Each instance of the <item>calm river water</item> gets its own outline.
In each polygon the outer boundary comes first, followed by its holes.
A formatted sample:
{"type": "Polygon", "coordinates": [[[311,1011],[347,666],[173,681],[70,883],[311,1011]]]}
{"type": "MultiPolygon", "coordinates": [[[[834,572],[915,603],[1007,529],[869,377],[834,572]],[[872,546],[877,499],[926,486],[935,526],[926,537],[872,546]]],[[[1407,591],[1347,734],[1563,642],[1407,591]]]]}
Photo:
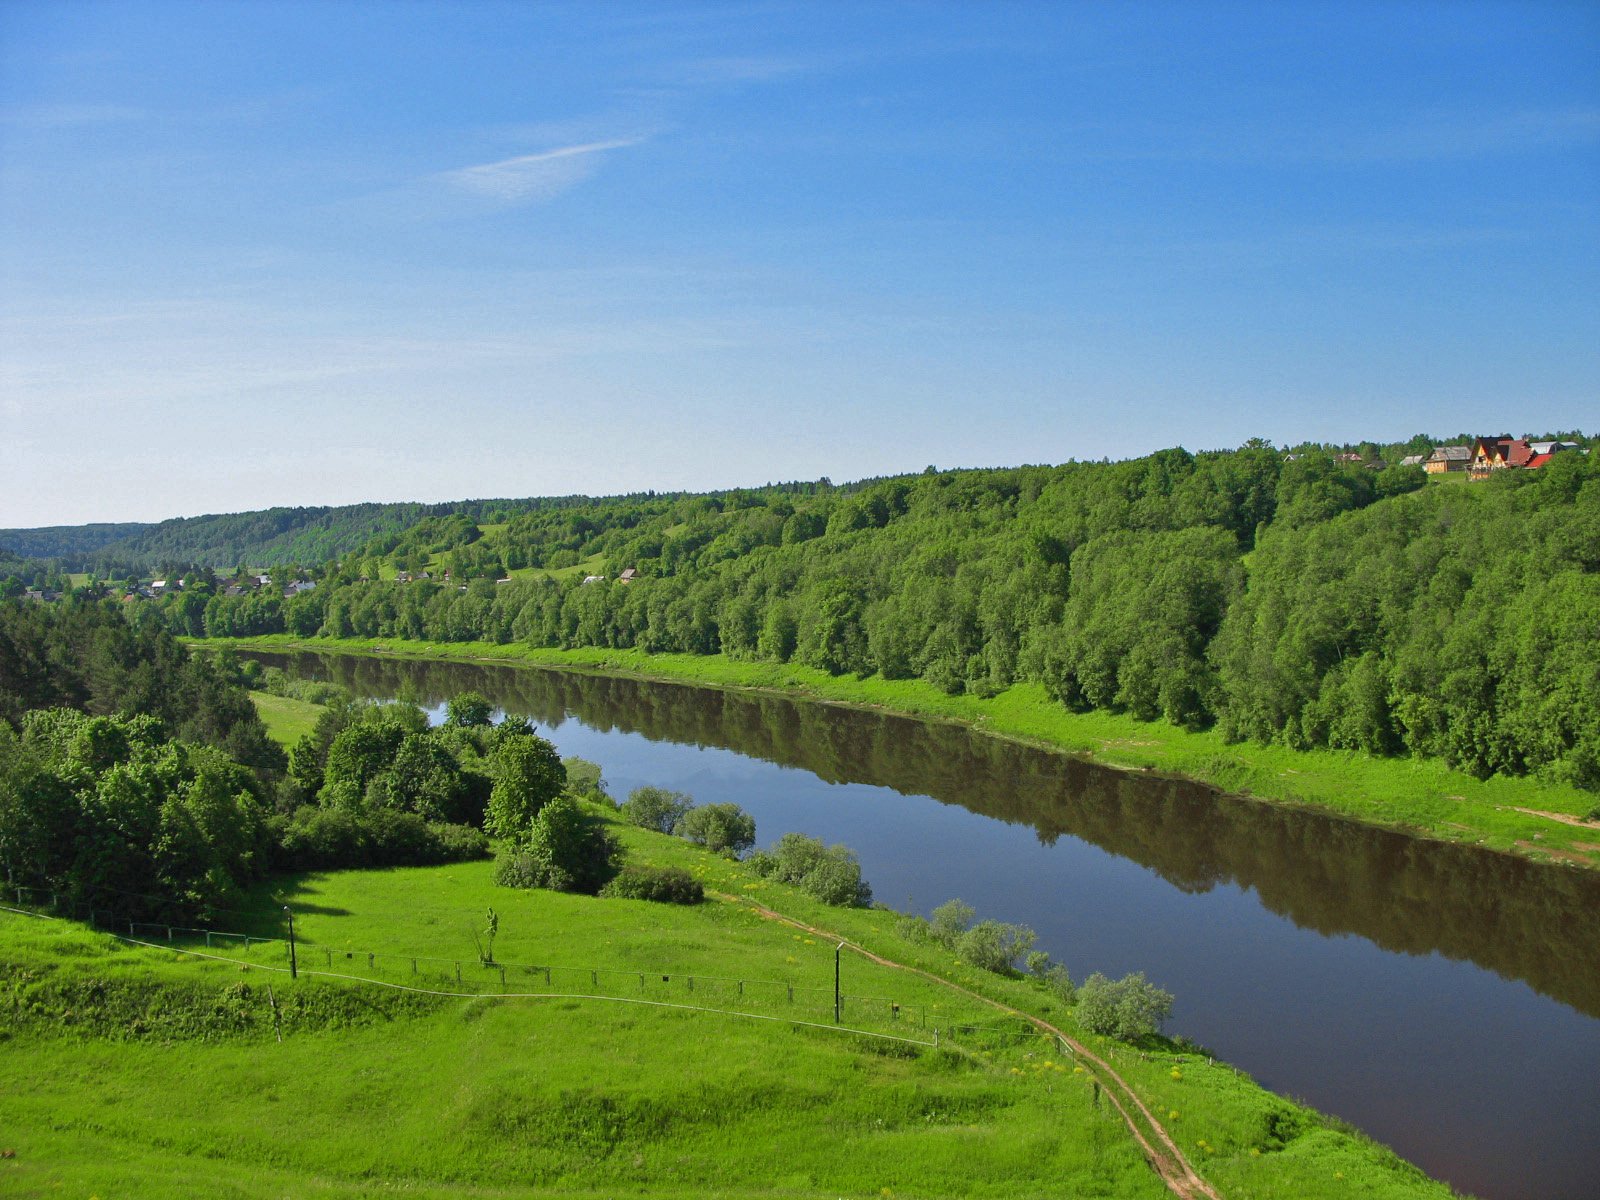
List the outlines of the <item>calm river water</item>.
{"type": "Polygon", "coordinates": [[[314,655],[261,655],[297,675],[337,681],[368,697],[405,697],[430,708],[469,688],[534,721],[562,752],[598,762],[615,797],[647,783],[692,793],[699,802],[735,801],[755,816],[761,846],[792,829],[854,848],[879,902],[920,913],[957,896],[981,916],[1026,924],[1075,978],[1140,970],[1178,996],[1169,1031],[1190,1037],[1271,1087],[1347,1120],[1459,1189],[1486,1197],[1588,1200],[1600,1194],[1600,877],[1229,797],[1198,786],[1129,775],[945,725],[786,699],[555,671],[314,655]]]}

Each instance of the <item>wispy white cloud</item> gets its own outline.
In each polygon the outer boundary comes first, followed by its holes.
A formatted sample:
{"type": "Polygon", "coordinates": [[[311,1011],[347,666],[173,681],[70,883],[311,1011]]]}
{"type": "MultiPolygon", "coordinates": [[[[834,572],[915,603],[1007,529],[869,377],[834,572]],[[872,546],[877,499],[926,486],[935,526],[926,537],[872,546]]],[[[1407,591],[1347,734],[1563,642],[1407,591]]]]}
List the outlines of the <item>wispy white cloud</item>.
{"type": "Polygon", "coordinates": [[[718,56],[683,62],[670,67],[666,73],[670,82],[682,85],[718,85],[765,82],[810,71],[815,66],[795,59],[770,56],[718,56]]]}
{"type": "Polygon", "coordinates": [[[588,179],[598,167],[600,156],[607,152],[640,144],[642,138],[625,138],[579,144],[449,171],[434,177],[440,182],[471,195],[504,204],[522,203],[550,199],[588,179]]]}

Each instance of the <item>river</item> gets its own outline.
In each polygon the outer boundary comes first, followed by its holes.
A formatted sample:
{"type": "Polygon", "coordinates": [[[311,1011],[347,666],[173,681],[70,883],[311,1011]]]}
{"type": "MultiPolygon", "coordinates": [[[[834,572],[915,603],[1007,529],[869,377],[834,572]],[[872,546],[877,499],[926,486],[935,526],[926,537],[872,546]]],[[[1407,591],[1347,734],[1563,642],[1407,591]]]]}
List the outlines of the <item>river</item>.
{"type": "Polygon", "coordinates": [[[1198,785],[1118,772],[954,726],[772,696],[560,671],[309,654],[258,656],[299,676],[334,680],[365,696],[408,699],[437,710],[448,696],[476,689],[504,710],[531,718],[562,752],[598,762],[615,797],[647,783],[691,793],[699,802],[736,802],[755,816],[761,846],[793,829],[853,848],[880,903],[923,914],[953,896],[972,904],[980,917],[1027,924],[1075,979],[1140,970],[1178,997],[1168,1032],[1184,1034],[1274,1089],[1348,1121],[1456,1188],[1484,1197],[1588,1200],[1600,1192],[1600,876],[1220,794],[1198,785]]]}

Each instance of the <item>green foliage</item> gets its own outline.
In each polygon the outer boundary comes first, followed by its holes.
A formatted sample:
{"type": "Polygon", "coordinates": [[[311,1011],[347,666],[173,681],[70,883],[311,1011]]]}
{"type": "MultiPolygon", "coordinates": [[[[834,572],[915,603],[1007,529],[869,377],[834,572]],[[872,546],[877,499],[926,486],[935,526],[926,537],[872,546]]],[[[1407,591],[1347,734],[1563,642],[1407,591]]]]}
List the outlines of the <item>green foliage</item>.
{"type": "Polygon", "coordinates": [[[601,765],[574,755],[561,760],[567,778],[566,789],[569,794],[579,799],[602,805],[615,806],[606,786],[601,765]]]}
{"type": "Polygon", "coordinates": [[[971,924],[976,914],[975,909],[958,899],[950,899],[932,910],[929,921],[929,929],[933,938],[948,949],[954,949],[971,924]]]}
{"type": "Polygon", "coordinates": [[[1036,939],[1034,931],[1024,926],[989,920],[983,920],[974,925],[961,936],[956,945],[957,952],[970,963],[983,969],[1000,974],[1009,973],[1014,969],[1016,962],[1030,951],[1036,939]]]}
{"type": "Polygon", "coordinates": [[[570,796],[556,795],[538,810],[524,836],[503,860],[496,880],[504,886],[533,887],[595,895],[616,873],[612,861],[616,846],[600,821],[570,796]]]}
{"type": "Polygon", "coordinates": [[[448,701],[446,725],[467,728],[489,726],[492,722],[493,705],[483,696],[474,690],[459,694],[448,701]]]}
{"type": "Polygon", "coordinates": [[[871,889],[861,876],[860,864],[854,852],[841,845],[827,846],[819,839],[795,832],[783,834],[770,851],[759,851],[749,857],[748,865],[761,876],[798,887],[823,903],[835,906],[868,907],[872,899],[871,889]]]}
{"type": "Polygon", "coordinates": [[[1174,998],[1171,994],[1148,982],[1142,972],[1128,975],[1115,982],[1098,973],[1092,974],[1078,991],[1077,1015],[1081,1024],[1095,1033],[1132,1041],[1154,1034],[1171,1014],[1174,998]]]}
{"type": "Polygon", "coordinates": [[[678,904],[698,904],[704,900],[704,890],[702,884],[682,868],[666,868],[641,865],[630,865],[623,867],[615,877],[601,888],[599,894],[604,897],[624,898],[678,904]]]}
{"type": "Polygon", "coordinates": [[[360,813],[340,809],[303,806],[291,814],[271,818],[276,844],[272,863],[279,870],[320,870],[328,868],[422,866],[483,858],[489,855],[488,838],[473,826],[426,821],[420,814],[380,808],[360,813]]]}
{"type": "Polygon", "coordinates": [[[695,806],[676,822],[673,830],[677,835],[717,853],[736,858],[755,845],[755,819],[733,802],[695,806]]]}
{"type": "Polygon", "coordinates": [[[24,719],[21,737],[0,732],[0,869],[12,881],[51,889],[69,897],[127,896],[126,911],[142,914],[175,910],[190,915],[236,901],[241,887],[264,871],[269,844],[260,782],[247,770],[214,749],[164,739],[160,724],[151,718],[93,717],[71,709],[30,711],[24,719]]]}
{"type": "Polygon", "coordinates": [[[1386,753],[1404,751],[1438,757],[1475,775],[1534,773],[1587,788],[1600,786],[1595,730],[1600,727],[1600,684],[1590,651],[1599,629],[1600,460],[1559,454],[1547,467],[1461,488],[1418,490],[1307,529],[1269,531],[1254,554],[1249,587],[1224,618],[1210,651],[1222,687],[1218,706],[1224,731],[1233,737],[1386,753]]]}
{"type": "Polygon", "coordinates": [[[323,770],[324,783],[318,794],[319,802],[326,807],[358,812],[368,807],[368,789],[387,772],[409,731],[401,722],[387,719],[376,709],[369,709],[370,719],[363,719],[342,730],[334,739],[328,751],[323,770]]]}
{"type": "Polygon", "coordinates": [[[620,810],[623,819],[636,826],[662,833],[671,833],[677,824],[694,806],[693,798],[688,794],[650,786],[643,786],[632,791],[620,810]]]}
{"type": "Polygon", "coordinates": [[[566,771],[554,746],[547,740],[531,734],[503,738],[493,755],[493,783],[484,825],[493,836],[519,841],[525,837],[543,808],[562,793],[567,784],[566,771]]]}
{"type": "MultiPolygon", "coordinates": [[[[1597,686],[1581,659],[1600,614],[1590,579],[1600,567],[1600,458],[1563,452],[1537,472],[1503,472],[1490,482],[1434,488],[1415,467],[1373,468],[1413,449],[1362,445],[1359,464],[1312,445],[1286,455],[1259,441],[1233,451],[1194,455],[1176,448],[1126,462],[932,473],[849,485],[790,485],[734,494],[536,501],[499,513],[490,539],[474,505],[428,517],[363,549],[369,583],[341,563],[315,592],[282,601],[282,625],[309,634],[728,656],[732,661],[794,663],[831,675],[923,680],[946,695],[997,698],[1020,682],[1041,684],[1073,711],[1104,710],[1265,743],[1435,757],[1481,776],[1529,774],[1586,788],[1600,787],[1591,716],[1597,686]],[[500,555],[514,575],[504,586],[392,582],[388,573],[465,555],[500,555]],[[1538,634],[1559,611],[1560,637],[1538,634]]],[[[247,596],[208,600],[201,623],[213,634],[272,623],[247,596]]],[[[151,604],[151,619],[197,633],[194,603],[186,595],[151,604]]]]}
{"type": "Polygon", "coordinates": [[[16,726],[29,709],[66,707],[98,714],[141,713],[155,716],[177,739],[219,747],[265,776],[284,767],[284,756],[268,736],[248,696],[223,668],[206,656],[191,655],[158,625],[132,626],[111,602],[67,600],[51,604],[0,601],[0,719],[16,726]]]}
{"type": "Polygon", "coordinates": [[[981,969],[999,974],[1012,974],[1018,960],[1027,959],[1032,967],[1042,956],[1030,954],[1036,939],[1036,933],[1025,926],[986,920],[974,924],[975,910],[957,898],[936,906],[926,921],[914,917],[901,919],[902,935],[915,940],[931,940],[981,969]]]}

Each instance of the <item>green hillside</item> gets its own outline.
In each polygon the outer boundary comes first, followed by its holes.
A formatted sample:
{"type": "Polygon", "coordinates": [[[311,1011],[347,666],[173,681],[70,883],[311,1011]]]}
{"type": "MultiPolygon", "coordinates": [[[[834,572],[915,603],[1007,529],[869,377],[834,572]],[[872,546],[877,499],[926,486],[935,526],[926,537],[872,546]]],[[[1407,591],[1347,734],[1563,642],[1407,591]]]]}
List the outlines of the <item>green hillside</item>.
{"type": "Polygon", "coordinates": [[[679,840],[618,826],[631,860],[688,867],[719,895],[695,908],[495,888],[490,863],[280,879],[233,919],[248,931],[282,938],[280,901],[297,909],[299,980],[285,974],[285,943],[178,942],[189,949],[140,948],[64,923],[0,914],[1,1123],[13,1157],[0,1162],[0,1191],[219,1196],[459,1195],[869,1196],[1166,1195],[1112,1104],[1111,1071],[1125,1080],[1201,1175],[1225,1195],[1424,1197],[1450,1194],[1381,1148],[1266,1092],[1190,1047],[1151,1041],[1140,1054],[1085,1033],[1036,985],[989,975],[899,933],[893,913],[832,909],[679,840]],[[859,945],[1060,1024],[1106,1062],[1106,1072],[976,996],[844,951],[844,1034],[832,1029],[833,941],[758,913],[748,897],[859,945]],[[492,904],[500,916],[493,957],[508,973],[477,961],[484,909],[492,904]],[[549,994],[551,999],[493,999],[500,990],[549,994]]]}

